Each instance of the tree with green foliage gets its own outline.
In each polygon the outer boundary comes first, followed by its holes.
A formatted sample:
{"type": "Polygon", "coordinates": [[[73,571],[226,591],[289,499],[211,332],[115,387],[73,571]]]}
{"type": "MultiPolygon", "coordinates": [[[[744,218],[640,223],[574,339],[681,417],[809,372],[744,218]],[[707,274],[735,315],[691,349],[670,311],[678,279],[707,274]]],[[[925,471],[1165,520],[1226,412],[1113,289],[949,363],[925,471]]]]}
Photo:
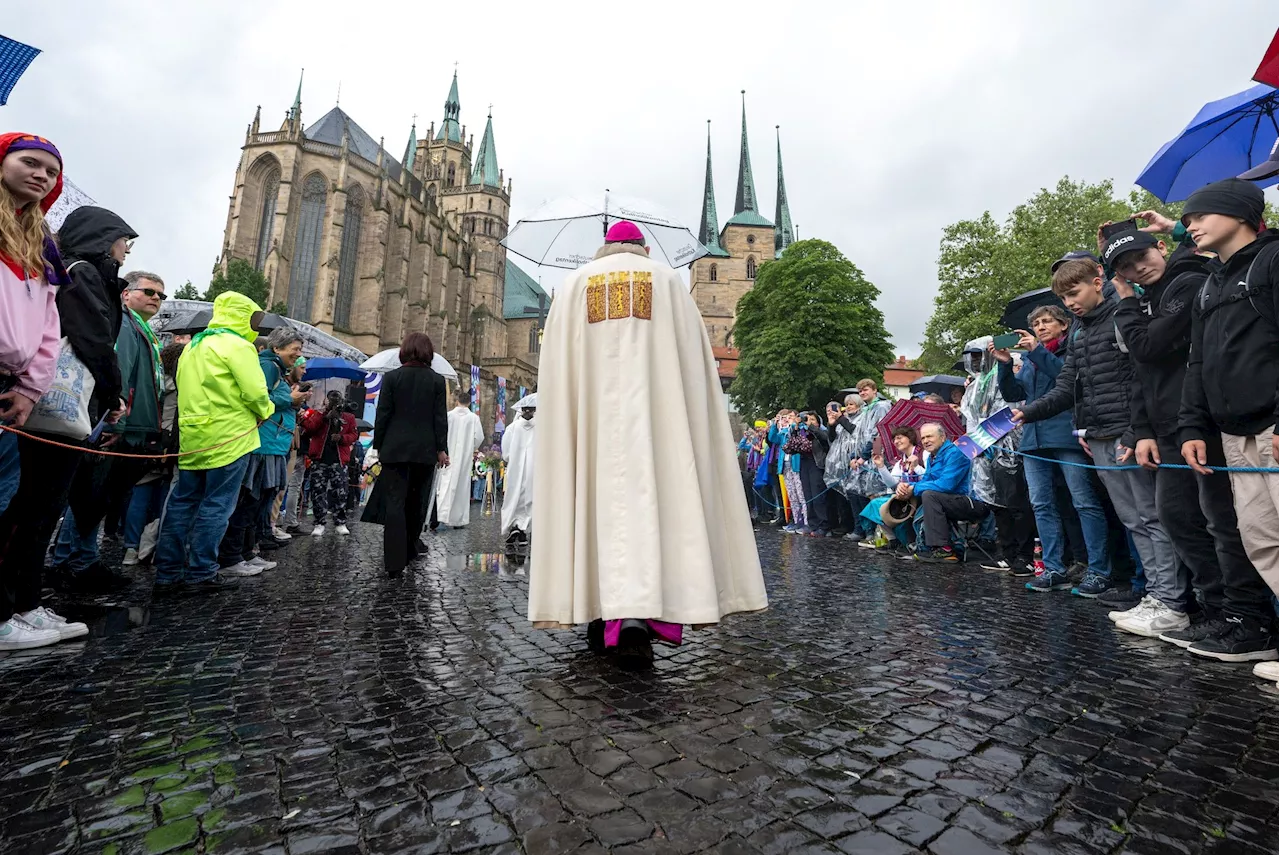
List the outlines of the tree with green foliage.
{"type": "Polygon", "coordinates": [[[785,406],[821,409],[837,390],[868,376],[878,380],[893,357],[882,313],[874,305],[880,291],[832,243],[811,239],[790,244],[780,259],[766,262],[759,268],[754,288],[739,300],[733,340],[740,352],[736,376],[730,391],[742,414],[753,418],[772,413],[785,406]]]}
{"type": "Polygon", "coordinates": [[[228,291],[235,291],[248,297],[260,306],[265,306],[269,297],[270,286],[265,276],[246,260],[233,258],[228,263],[225,271],[219,270],[213,278],[205,295],[205,300],[212,301],[219,295],[228,291]]]}
{"type": "Polygon", "coordinates": [[[188,280],[185,284],[178,288],[175,294],[173,295],[175,299],[192,300],[200,300],[201,296],[195,286],[188,280]]]}
{"type": "Polygon", "coordinates": [[[282,317],[287,316],[288,307],[286,302],[282,301],[277,301],[271,305],[268,311],[274,314],[280,315],[282,317]]]}
{"type": "Polygon", "coordinates": [[[1017,295],[1050,285],[1050,265],[1068,251],[1079,249],[1096,251],[1098,226],[1104,222],[1121,220],[1138,211],[1154,210],[1177,220],[1181,213],[1181,204],[1166,205],[1144,190],[1136,190],[1123,200],[1114,198],[1111,181],[1090,184],[1062,178],[1053,190],[1043,189],[1013,210],[1002,226],[987,211],[977,218],[951,224],[943,230],[938,265],[939,290],[926,328],[921,367],[930,372],[948,373],[965,342],[1003,331],[998,322],[1008,301],[1017,295]]]}

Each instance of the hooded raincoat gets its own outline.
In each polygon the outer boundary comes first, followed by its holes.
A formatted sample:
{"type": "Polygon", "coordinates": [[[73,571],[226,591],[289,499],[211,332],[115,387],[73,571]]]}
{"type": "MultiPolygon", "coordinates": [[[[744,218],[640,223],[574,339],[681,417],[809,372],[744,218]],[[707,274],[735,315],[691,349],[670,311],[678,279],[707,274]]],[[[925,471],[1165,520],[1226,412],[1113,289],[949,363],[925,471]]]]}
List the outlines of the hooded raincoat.
{"type": "MultiPolygon", "coordinates": [[[[961,404],[966,430],[972,431],[980,422],[1009,405],[1001,393],[998,378],[998,365],[986,346],[992,339],[988,336],[967,342],[964,351],[964,366],[972,379],[966,388],[961,404]]],[[[1019,426],[999,440],[995,446],[976,458],[971,466],[970,493],[973,498],[993,506],[1006,507],[1010,502],[1008,486],[1022,476],[1019,472],[1020,460],[1013,452],[1017,450],[1023,429],[1019,426]]]]}
{"type": "Polygon", "coordinates": [[[253,341],[256,336],[251,326],[252,315],[262,310],[250,298],[235,292],[225,292],[215,299],[209,326],[186,347],[179,361],[176,380],[178,391],[180,450],[187,455],[180,458],[179,467],[185,470],[204,470],[222,467],[259,448],[258,422],[272,416],[275,406],[271,400],[253,341]],[[187,452],[209,449],[196,454],[187,452]]]}

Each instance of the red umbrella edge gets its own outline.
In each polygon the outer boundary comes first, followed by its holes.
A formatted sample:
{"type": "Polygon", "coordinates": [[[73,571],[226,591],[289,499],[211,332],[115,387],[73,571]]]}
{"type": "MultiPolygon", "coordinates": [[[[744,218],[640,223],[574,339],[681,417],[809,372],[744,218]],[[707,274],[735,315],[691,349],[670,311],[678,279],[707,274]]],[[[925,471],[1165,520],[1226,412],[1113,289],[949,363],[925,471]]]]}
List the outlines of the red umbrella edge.
{"type": "Polygon", "coordinates": [[[1280,61],[1278,57],[1280,50],[1280,29],[1271,42],[1252,78],[1256,82],[1271,86],[1280,88],[1280,61]]]}

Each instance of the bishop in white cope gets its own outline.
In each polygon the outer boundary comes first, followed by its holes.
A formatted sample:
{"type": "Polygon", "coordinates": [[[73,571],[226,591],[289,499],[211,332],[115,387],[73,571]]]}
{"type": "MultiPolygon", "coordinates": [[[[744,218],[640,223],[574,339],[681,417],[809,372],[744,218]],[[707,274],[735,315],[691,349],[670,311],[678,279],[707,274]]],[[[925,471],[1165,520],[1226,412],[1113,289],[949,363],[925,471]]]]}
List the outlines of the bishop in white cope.
{"type": "Polygon", "coordinates": [[[504,496],[501,517],[501,534],[505,538],[517,531],[529,536],[532,521],[534,457],[534,408],[522,408],[520,417],[504,432],[502,439],[502,455],[506,465],[504,484],[504,496]]]}
{"type": "Polygon", "coordinates": [[[529,618],[537,628],[552,628],[589,623],[588,639],[597,651],[616,645],[625,660],[628,648],[645,648],[651,662],[650,635],[675,642],[682,624],[715,624],[726,614],[766,609],[767,597],[718,373],[705,327],[686,284],[674,270],[650,259],[637,226],[619,221],[610,230],[594,261],[574,272],[553,297],[540,354],[534,495],[537,533],[531,540],[529,618]]]}
{"type": "Polygon", "coordinates": [[[453,395],[455,405],[448,415],[448,453],[451,465],[437,473],[436,512],[439,523],[457,528],[468,525],[470,517],[471,464],[476,450],[484,438],[483,428],[479,417],[463,404],[455,388],[453,395]]]}

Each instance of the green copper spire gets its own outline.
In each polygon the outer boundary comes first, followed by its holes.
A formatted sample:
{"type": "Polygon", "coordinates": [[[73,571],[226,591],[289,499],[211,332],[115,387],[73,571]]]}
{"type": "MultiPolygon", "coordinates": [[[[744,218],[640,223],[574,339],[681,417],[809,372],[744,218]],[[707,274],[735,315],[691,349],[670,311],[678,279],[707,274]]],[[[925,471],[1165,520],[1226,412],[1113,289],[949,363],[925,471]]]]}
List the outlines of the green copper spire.
{"type": "Polygon", "coordinates": [[[743,90],[742,126],[738,183],[735,202],[735,214],[757,210],[756,198],[749,152],[745,108],[745,90],[743,90]]]}
{"type": "Polygon", "coordinates": [[[496,157],[496,150],[494,145],[492,125],[492,116],[490,111],[479,149],[475,154],[473,171],[469,183],[474,185],[480,184],[501,189],[501,184],[496,157]]]}
{"type": "Polygon", "coordinates": [[[305,67],[300,71],[300,77],[295,99],[292,106],[290,115],[292,119],[296,120],[300,117],[301,111],[301,94],[303,79],[305,72],[305,67]]]}
{"type": "Polygon", "coordinates": [[[711,153],[710,120],[708,120],[708,132],[706,166],[704,189],[704,202],[698,239],[706,247],[709,255],[720,257],[727,257],[728,253],[722,248],[719,242],[719,228],[713,183],[713,175],[711,153]]]}
{"type": "Polygon", "coordinates": [[[407,144],[404,157],[402,160],[402,165],[406,171],[412,172],[417,147],[416,130],[416,116],[411,127],[411,132],[407,144]]]}
{"type": "Polygon", "coordinates": [[[775,126],[778,137],[777,148],[777,195],[775,219],[775,253],[779,256],[795,239],[785,188],[780,142],[780,126],[775,126]]]}
{"type": "Polygon", "coordinates": [[[436,140],[445,140],[453,142],[462,142],[459,120],[460,108],[456,68],[455,70],[451,86],[445,105],[445,113],[443,122],[436,136],[436,140]]]}

